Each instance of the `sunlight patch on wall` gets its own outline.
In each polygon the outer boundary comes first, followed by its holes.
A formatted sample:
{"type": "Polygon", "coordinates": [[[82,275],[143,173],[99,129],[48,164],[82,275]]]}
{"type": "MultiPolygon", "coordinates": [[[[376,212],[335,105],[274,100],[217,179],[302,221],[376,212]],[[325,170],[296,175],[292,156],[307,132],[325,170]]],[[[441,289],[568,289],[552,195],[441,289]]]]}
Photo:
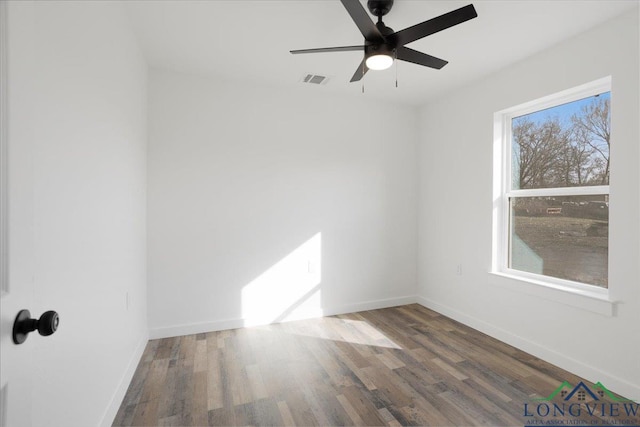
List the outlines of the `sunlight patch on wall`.
{"type": "Polygon", "coordinates": [[[318,233],[275,264],[247,285],[242,290],[242,315],[244,322],[244,326],[262,325],[280,321],[300,319],[321,316],[322,312],[321,290],[319,286],[321,282],[321,233],[318,233]]]}

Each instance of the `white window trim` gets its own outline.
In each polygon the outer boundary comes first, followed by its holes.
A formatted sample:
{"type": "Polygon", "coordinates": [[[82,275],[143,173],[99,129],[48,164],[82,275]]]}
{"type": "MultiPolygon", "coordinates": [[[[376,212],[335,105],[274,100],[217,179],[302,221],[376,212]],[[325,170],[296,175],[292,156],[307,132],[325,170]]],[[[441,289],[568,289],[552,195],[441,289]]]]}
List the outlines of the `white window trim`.
{"type": "Polygon", "coordinates": [[[493,229],[491,278],[490,284],[505,286],[517,291],[568,304],[610,316],[614,314],[614,301],[610,298],[609,289],[508,268],[509,236],[509,197],[518,197],[584,195],[609,194],[609,186],[597,186],[542,189],[511,189],[511,124],[513,118],[606,92],[611,91],[611,76],[494,113],[493,194],[493,229]]]}

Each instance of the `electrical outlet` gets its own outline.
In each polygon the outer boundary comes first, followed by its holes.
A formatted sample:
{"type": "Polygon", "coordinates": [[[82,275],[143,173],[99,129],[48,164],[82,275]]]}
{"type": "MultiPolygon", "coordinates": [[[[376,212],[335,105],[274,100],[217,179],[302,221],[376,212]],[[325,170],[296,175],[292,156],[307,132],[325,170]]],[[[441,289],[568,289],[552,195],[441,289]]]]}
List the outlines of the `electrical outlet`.
{"type": "Polygon", "coordinates": [[[461,264],[457,264],[456,269],[456,273],[458,276],[462,276],[462,266],[461,264]]]}

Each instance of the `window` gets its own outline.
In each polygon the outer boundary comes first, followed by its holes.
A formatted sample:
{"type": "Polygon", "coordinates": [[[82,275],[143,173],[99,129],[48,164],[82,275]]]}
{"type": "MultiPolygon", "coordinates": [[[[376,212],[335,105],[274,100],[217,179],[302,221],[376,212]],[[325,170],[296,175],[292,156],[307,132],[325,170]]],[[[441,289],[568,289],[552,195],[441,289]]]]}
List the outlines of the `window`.
{"type": "Polygon", "coordinates": [[[611,80],[607,78],[502,111],[495,114],[494,191],[494,272],[507,274],[538,283],[605,293],[608,286],[608,241],[609,217],[610,133],[611,80]]]}

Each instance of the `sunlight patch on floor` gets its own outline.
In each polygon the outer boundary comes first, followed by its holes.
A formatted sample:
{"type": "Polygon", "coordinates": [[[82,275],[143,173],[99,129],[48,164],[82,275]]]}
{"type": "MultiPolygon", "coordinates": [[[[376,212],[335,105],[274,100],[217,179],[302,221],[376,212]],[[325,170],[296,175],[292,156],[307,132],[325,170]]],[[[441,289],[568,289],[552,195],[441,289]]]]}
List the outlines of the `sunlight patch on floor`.
{"type": "Polygon", "coordinates": [[[297,335],[329,340],[346,342],[351,344],[398,349],[403,348],[366,321],[331,317],[327,317],[320,320],[314,320],[314,322],[295,322],[285,326],[288,333],[297,335]]]}

